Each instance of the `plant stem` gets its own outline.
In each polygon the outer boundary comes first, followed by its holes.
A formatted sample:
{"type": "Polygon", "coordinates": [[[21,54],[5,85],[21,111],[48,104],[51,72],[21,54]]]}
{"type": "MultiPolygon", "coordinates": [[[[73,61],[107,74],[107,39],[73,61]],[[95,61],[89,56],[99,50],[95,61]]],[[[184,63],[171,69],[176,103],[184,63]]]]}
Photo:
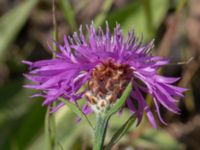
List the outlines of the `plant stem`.
{"type": "Polygon", "coordinates": [[[93,150],[102,150],[103,148],[104,141],[106,133],[107,127],[107,125],[109,120],[108,116],[107,118],[106,115],[98,113],[96,115],[96,124],[94,133],[94,137],[93,150]]]}
{"type": "Polygon", "coordinates": [[[49,106],[48,106],[45,119],[45,132],[47,143],[47,149],[50,150],[55,150],[56,144],[56,137],[55,139],[56,135],[55,122],[55,116],[54,114],[50,114],[50,110],[53,104],[49,106]]]}
{"type": "MultiPolygon", "coordinates": [[[[54,101],[52,104],[47,107],[47,110],[45,120],[45,133],[47,141],[47,149],[50,150],[55,150],[56,148],[56,142],[57,144],[56,137],[56,127],[55,118],[55,114],[50,114],[51,109],[56,105],[54,101]]],[[[53,34],[54,40],[58,41],[58,31],[56,19],[56,15],[55,13],[56,9],[55,4],[55,0],[52,0],[52,13],[53,29],[53,34]]],[[[56,51],[56,45],[54,44],[53,46],[56,51]]],[[[55,57],[53,54],[53,58],[55,57]]]]}

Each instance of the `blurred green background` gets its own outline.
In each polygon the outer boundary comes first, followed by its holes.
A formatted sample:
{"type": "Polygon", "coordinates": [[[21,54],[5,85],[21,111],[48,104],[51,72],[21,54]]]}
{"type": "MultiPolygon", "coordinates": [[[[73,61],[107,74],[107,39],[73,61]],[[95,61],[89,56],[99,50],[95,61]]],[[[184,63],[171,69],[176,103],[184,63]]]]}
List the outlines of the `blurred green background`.
{"type": "MultiPolygon", "coordinates": [[[[162,109],[163,115],[169,124],[168,126],[160,126],[158,130],[153,129],[144,118],[141,125],[137,128],[133,125],[132,129],[120,141],[112,150],[182,150],[186,149],[191,150],[196,150],[200,149],[200,98],[200,71],[199,67],[200,57],[200,0],[55,0],[56,17],[58,32],[58,41],[62,43],[64,33],[70,35],[77,30],[80,24],[90,24],[93,19],[96,29],[100,25],[105,26],[105,21],[107,20],[112,30],[117,22],[120,23],[125,35],[129,29],[133,28],[139,37],[143,37],[145,43],[155,38],[155,45],[154,54],[170,58],[172,63],[159,72],[168,76],[182,76],[182,80],[177,85],[191,89],[186,94],[186,96],[179,104],[182,111],[181,115],[175,116],[162,109]]],[[[46,108],[42,106],[42,98],[36,98],[32,99],[28,97],[35,92],[21,87],[27,82],[21,74],[27,71],[27,67],[20,62],[23,60],[35,61],[41,59],[52,58],[51,54],[47,47],[47,41],[50,41],[53,36],[52,9],[52,0],[0,0],[0,150],[42,150],[46,149],[46,143],[44,131],[44,121],[46,108]]],[[[66,106],[55,113],[56,121],[56,129],[57,149],[72,150],[81,150],[91,149],[92,136],[90,130],[85,122],[76,123],[76,116],[66,106]]],[[[112,118],[108,134],[108,141],[111,136],[129,116],[127,111],[120,117],[117,115],[112,118]]],[[[147,95],[148,103],[151,104],[151,100],[147,95]]],[[[92,120],[94,116],[90,116],[92,120]]]]}

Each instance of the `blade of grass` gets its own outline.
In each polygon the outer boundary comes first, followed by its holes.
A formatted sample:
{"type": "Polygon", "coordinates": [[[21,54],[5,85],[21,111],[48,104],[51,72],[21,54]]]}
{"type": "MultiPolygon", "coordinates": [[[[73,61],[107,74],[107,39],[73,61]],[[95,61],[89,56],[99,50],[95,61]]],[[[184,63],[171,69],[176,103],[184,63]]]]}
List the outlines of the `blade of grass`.
{"type": "Polygon", "coordinates": [[[72,30],[76,30],[77,28],[77,26],[75,18],[75,13],[73,9],[70,4],[69,0],[60,0],[58,1],[59,3],[60,8],[64,14],[65,18],[65,19],[69,24],[69,25],[72,30]]]}
{"type": "Polygon", "coordinates": [[[152,12],[151,1],[149,0],[143,0],[140,2],[142,2],[144,9],[144,11],[146,19],[146,28],[147,28],[150,35],[151,36],[153,36],[154,32],[153,18],[152,14],[153,16],[152,12]]]}
{"type": "Polygon", "coordinates": [[[100,26],[105,20],[107,16],[108,12],[110,9],[113,3],[113,0],[106,0],[108,1],[105,0],[102,6],[101,11],[94,20],[94,24],[97,29],[99,25],[100,26]]]}

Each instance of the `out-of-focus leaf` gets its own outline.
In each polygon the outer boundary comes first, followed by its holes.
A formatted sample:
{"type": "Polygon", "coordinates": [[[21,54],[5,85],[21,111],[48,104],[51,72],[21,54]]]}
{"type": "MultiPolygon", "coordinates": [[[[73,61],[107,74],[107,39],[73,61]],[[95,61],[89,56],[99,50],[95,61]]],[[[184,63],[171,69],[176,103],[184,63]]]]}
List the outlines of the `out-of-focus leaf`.
{"type": "Polygon", "coordinates": [[[102,4],[101,12],[95,17],[94,22],[95,27],[98,28],[98,26],[102,24],[105,20],[105,19],[108,14],[108,12],[111,7],[113,3],[113,0],[106,0],[108,1],[104,1],[103,6],[102,4]]]}
{"type": "Polygon", "coordinates": [[[108,144],[105,148],[106,150],[110,150],[114,144],[116,144],[122,137],[122,135],[123,137],[130,128],[132,124],[133,125],[134,122],[136,118],[133,116],[132,116],[130,117],[129,118],[120,128],[113,136],[108,144]]]}
{"type": "Polygon", "coordinates": [[[4,55],[6,50],[10,44],[14,41],[17,35],[23,26],[27,19],[33,7],[37,2],[39,0],[29,0],[25,1],[15,8],[11,10],[3,16],[0,19],[0,61],[2,61],[4,55]]]}
{"type": "Polygon", "coordinates": [[[88,123],[91,127],[92,128],[94,129],[93,125],[91,123],[88,118],[82,111],[79,107],[74,104],[69,102],[63,98],[59,98],[59,100],[63,102],[75,113],[80,117],[82,118],[80,119],[82,119],[88,122],[88,123]]]}
{"type": "Polygon", "coordinates": [[[122,95],[119,100],[115,103],[111,110],[108,111],[107,116],[109,117],[117,112],[124,104],[132,89],[132,82],[130,82],[127,86],[122,94],[122,95]]]}
{"type": "MultiPolygon", "coordinates": [[[[82,122],[77,123],[75,117],[76,119],[76,114],[70,110],[70,109],[67,105],[65,106],[64,106],[55,113],[56,117],[56,126],[57,132],[56,130],[57,137],[56,135],[57,140],[59,143],[56,148],[59,150],[61,149],[59,145],[62,145],[63,148],[69,150],[67,149],[72,149],[73,145],[75,144],[77,139],[79,139],[79,138],[89,134],[90,137],[90,128],[91,129],[85,121],[80,121],[82,122]]],[[[27,149],[27,150],[44,149],[45,149],[45,137],[42,131],[40,133],[34,142],[30,143],[28,148],[27,149]]],[[[87,141],[88,143],[88,139],[87,137],[87,141]]],[[[88,138],[90,139],[92,138],[88,138]]]]}
{"type": "Polygon", "coordinates": [[[19,121],[20,125],[18,126],[16,131],[15,134],[13,132],[13,137],[12,135],[11,139],[15,140],[15,145],[18,145],[16,146],[20,148],[18,149],[26,149],[26,148],[29,144],[30,143],[34,140],[35,140],[36,135],[40,133],[38,132],[42,132],[42,130],[44,122],[45,110],[39,103],[35,103],[30,109],[21,119],[21,121],[19,121]]]}
{"type": "Polygon", "coordinates": [[[148,29],[148,33],[149,33],[151,37],[154,32],[154,29],[152,17],[151,2],[150,0],[142,0],[141,3],[143,5],[143,9],[146,17],[145,19],[146,21],[145,25],[146,23],[146,28],[148,29]]]}
{"type": "Polygon", "coordinates": [[[3,108],[7,108],[8,105],[9,107],[10,102],[9,100],[13,98],[21,92],[22,88],[23,80],[21,79],[16,80],[18,81],[13,81],[13,83],[7,84],[1,87],[0,88],[0,109],[2,110],[3,108]],[[8,93],[9,91],[9,95],[8,93]]]}
{"type": "Polygon", "coordinates": [[[153,129],[149,129],[139,138],[138,138],[134,141],[133,141],[135,145],[139,146],[143,148],[154,149],[171,150],[183,150],[184,148],[184,146],[177,141],[165,131],[160,129],[160,130],[153,129]]]}
{"type": "Polygon", "coordinates": [[[0,88],[1,97],[0,100],[1,105],[0,114],[0,133],[1,131],[0,138],[0,149],[26,149],[27,145],[32,141],[41,129],[43,124],[44,114],[44,110],[39,103],[40,103],[37,99],[36,102],[30,101],[30,98],[28,98],[32,92],[29,90],[22,88],[23,80],[21,79],[16,80],[18,81],[12,81],[11,83],[7,84],[5,88],[0,88]]]}
{"type": "MultiPolygon", "coordinates": [[[[136,0],[128,5],[110,13],[107,18],[108,21],[111,28],[111,29],[115,27],[116,22],[120,23],[121,26],[125,34],[126,33],[127,33],[129,29],[134,28],[136,35],[142,33],[144,36],[144,40],[148,40],[153,37],[151,37],[151,33],[148,32],[146,18],[144,9],[145,9],[139,0],[136,0]]],[[[162,20],[162,19],[166,13],[168,6],[169,1],[167,0],[159,1],[161,0],[151,0],[150,3],[151,8],[150,8],[152,16],[152,23],[155,29],[156,28],[157,28],[162,20]]]]}
{"type": "Polygon", "coordinates": [[[165,15],[166,15],[169,5],[169,1],[167,0],[159,1],[161,0],[151,0],[151,8],[152,14],[153,24],[155,28],[159,27],[160,24],[163,20],[165,15]]]}
{"type": "Polygon", "coordinates": [[[84,9],[85,7],[86,9],[86,6],[92,1],[88,0],[83,0],[85,1],[80,1],[74,6],[74,10],[76,14],[77,13],[84,9]]]}
{"type": "Polygon", "coordinates": [[[75,13],[70,4],[69,0],[59,0],[59,3],[60,7],[64,14],[66,20],[69,24],[72,30],[76,30],[77,26],[75,18],[75,13]]]}
{"type": "MultiPolygon", "coordinates": [[[[60,143],[64,148],[65,149],[74,149],[72,148],[78,139],[79,139],[89,135],[90,137],[91,129],[86,121],[82,121],[78,123],[76,121],[76,114],[71,111],[72,110],[67,107],[69,106],[65,106],[56,114],[57,122],[56,120],[57,126],[57,138],[60,143]]],[[[87,140],[88,142],[90,138],[87,138],[87,140]]]]}
{"type": "Polygon", "coordinates": [[[1,129],[1,125],[4,124],[4,121],[8,121],[9,119],[11,120],[19,117],[25,113],[27,111],[31,104],[32,103],[27,100],[29,99],[28,96],[31,95],[31,90],[29,90],[22,88],[23,80],[20,78],[19,77],[17,81],[13,81],[4,86],[0,88],[0,126],[1,129]]]}
{"type": "Polygon", "coordinates": [[[180,15],[178,14],[181,13],[181,9],[182,10],[184,6],[187,1],[185,0],[182,0],[178,1],[178,3],[176,9],[176,15],[180,15]]]}

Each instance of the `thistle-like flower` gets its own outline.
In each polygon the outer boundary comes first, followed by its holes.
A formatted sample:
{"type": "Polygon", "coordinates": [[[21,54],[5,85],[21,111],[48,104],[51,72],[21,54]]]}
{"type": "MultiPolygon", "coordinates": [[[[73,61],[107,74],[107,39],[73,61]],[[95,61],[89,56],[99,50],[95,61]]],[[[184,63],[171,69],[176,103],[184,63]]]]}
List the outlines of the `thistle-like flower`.
{"type": "MultiPolygon", "coordinates": [[[[94,26],[90,25],[87,29],[89,36],[88,41],[82,32],[82,27],[80,27],[79,35],[75,32],[72,37],[64,37],[64,44],[62,45],[55,42],[59,50],[60,51],[55,51],[51,48],[56,58],[34,62],[23,61],[30,66],[30,72],[24,76],[35,83],[32,85],[25,85],[25,87],[34,89],[41,90],[41,93],[32,96],[41,96],[45,98],[43,105],[49,105],[54,102],[60,97],[62,97],[71,102],[75,103],[82,98],[86,98],[86,103],[83,109],[84,114],[89,114],[95,111],[104,111],[107,109],[112,109],[112,105],[118,100],[128,83],[132,81],[132,91],[123,106],[129,108],[130,112],[137,115],[138,124],[139,124],[145,111],[149,121],[153,127],[156,127],[156,123],[153,115],[144,97],[145,94],[151,94],[157,114],[162,123],[166,124],[162,118],[159,110],[161,106],[174,113],[179,113],[179,109],[176,105],[176,101],[174,97],[183,97],[183,93],[187,89],[171,85],[180,79],[176,78],[165,77],[157,74],[157,70],[164,65],[169,64],[168,60],[160,57],[151,55],[150,51],[153,47],[153,41],[146,45],[143,45],[141,41],[135,36],[133,31],[130,31],[126,37],[124,37],[119,25],[117,24],[112,35],[111,35],[107,24],[105,34],[100,26],[96,33],[94,26]],[[81,88],[84,84],[86,88],[81,88]]],[[[55,111],[64,105],[64,103],[59,101],[52,111],[55,111]]]]}

